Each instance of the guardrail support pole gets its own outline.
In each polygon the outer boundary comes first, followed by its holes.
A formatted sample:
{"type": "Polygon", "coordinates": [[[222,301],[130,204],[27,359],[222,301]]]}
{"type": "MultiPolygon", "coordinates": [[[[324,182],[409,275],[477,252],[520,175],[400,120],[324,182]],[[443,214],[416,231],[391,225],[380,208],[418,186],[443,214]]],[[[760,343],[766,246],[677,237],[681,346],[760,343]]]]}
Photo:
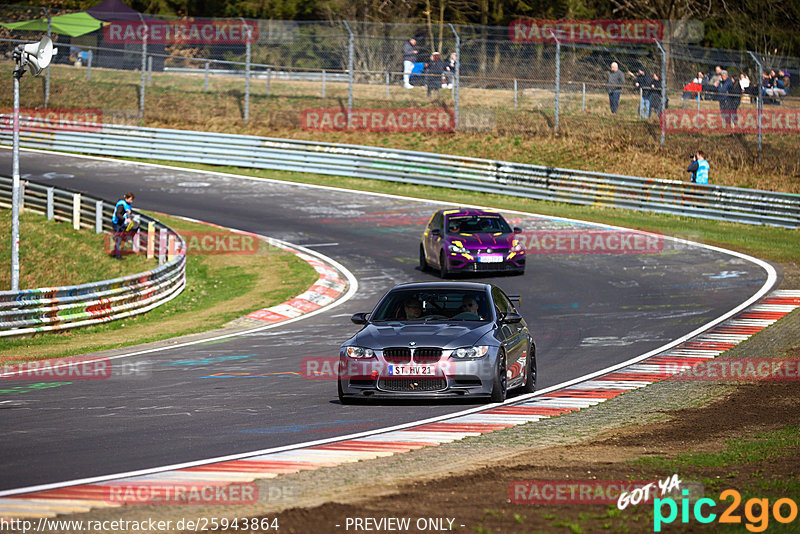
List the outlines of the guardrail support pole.
{"type": "Polygon", "coordinates": [[[53,220],[54,216],[54,187],[47,187],[47,201],[46,212],[47,220],[53,220]]]}
{"type": "Polygon", "coordinates": [[[95,233],[98,234],[102,233],[103,229],[103,200],[97,200],[95,204],[95,233]]]}
{"type": "Polygon", "coordinates": [[[155,225],[151,220],[148,224],[147,233],[147,251],[146,255],[147,259],[152,259],[155,254],[155,225]]]}
{"type": "Polygon", "coordinates": [[[166,255],[167,236],[167,232],[163,227],[159,231],[158,264],[161,265],[165,263],[166,255]]]}
{"type": "Polygon", "coordinates": [[[81,193],[73,193],[73,217],[72,215],[73,228],[76,230],[80,230],[80,222],[81,200],[81,193]]]}

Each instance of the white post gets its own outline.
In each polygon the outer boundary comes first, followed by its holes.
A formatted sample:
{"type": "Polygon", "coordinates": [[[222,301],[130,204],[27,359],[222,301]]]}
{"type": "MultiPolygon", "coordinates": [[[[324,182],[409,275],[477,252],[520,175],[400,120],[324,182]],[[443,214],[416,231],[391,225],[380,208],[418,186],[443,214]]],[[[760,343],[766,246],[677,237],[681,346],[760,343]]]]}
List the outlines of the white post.
{"type": "Polygon", "coordinates": [[[73,193],[73,218],[72,216],[73,223],[73,228],[76,230],[80,230],[80,221],[81,199],[81,193],[73,193]]]}
{"type": "Polygon", "coordinates": [[[155,249],[155,225],[151,220],[148,224],[147,233],[147,259],[151,259],[154,257],[155,249]]]}
{"type": "Polygon", "coordinates": [[[103,200],[97,200],[95,206],[95,230],[96,234],[102,233],[103,229],[103,200]]]}
{"type": "Polygon", "coordinates": [[[166,253],[167,237],[167,233],[166,229],[162,228],[159,231],[159,236],[158,259],[159,265],[165,264],[166,253]]]}
{"type": "Polygon", "coordinates": [[[47,209],[46,207],[47,220],[52,220],[54,217],[54,187],[48,187],[47,190],[47,209]]]}

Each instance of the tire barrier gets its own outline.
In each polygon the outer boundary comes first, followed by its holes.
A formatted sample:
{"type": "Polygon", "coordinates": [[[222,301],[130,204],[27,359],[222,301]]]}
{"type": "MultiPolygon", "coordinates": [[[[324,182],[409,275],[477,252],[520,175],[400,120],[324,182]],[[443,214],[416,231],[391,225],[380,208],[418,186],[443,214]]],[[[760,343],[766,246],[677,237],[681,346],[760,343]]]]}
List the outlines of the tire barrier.
{"type": "MultiPolygon", "coordinates": [[[[146,312],[170,300],[182,292],[185,285],[185,241],[166,225],[147,215],[136,213],[142,229],[131,235],[133,251],[146,250],[149,256],[158,257],[159,266],[147,271],[113,279],[78,285],[17,291],[0,291],[0,337],[4,337],[60,330],[108,322],[146,312]]],[[[114,204],[79,193],[29,182],[23,186],[21,209],[46,215],[48,219],[71,221],[74,228],[94,228],[96,233],[111,232],[110,220],[114,204]]],[[[0,176],[0,207],[11,208],[12,179],[0,176]]]]}

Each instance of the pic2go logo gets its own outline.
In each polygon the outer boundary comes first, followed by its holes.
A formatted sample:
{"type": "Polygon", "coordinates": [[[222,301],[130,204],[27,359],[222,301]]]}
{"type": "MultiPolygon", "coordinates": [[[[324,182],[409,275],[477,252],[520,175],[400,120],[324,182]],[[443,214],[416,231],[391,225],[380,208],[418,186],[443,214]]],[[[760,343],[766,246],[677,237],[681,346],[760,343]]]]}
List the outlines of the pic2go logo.
{"type": "MultiPolygon", "coordinates": [[[[796,520],[798,515],[798,507],[796,502],[789,498],[780,498],[773,502],[771,509],[769,499],[763,498],[751,498],[744,504],[745,528],[751,532],[762,532],[766,530],[769,524],[770,514],[780,523],[787,524],[796,520]]],[[[718,516],[710,510],[716,508],[717,504],[713,499],[707,498],[698,499],[691,507],[688,497],[689,491],[683,489],[680,509],[681,515],[681,523],[686,524],[690,522],[690,511],[696,521],[703,524],[712,523],[718,516]]],[[[671,524],[677,519],[679,508],[675,500],[671,498],[660,499],[656,498],[653,503],[654,509],[654,517],[653,522],[654,532],[661,532],[663,524],[671,524]],[[669,510],[665,517],[665,506],[669,510]]],[[[719,517],[718,522],[722,524],[742,524],[742,517],[736,512],[742,501],[741,495],[737,490],[729,489],[720,493],[719,501],[733,500],[719,517]]]]}

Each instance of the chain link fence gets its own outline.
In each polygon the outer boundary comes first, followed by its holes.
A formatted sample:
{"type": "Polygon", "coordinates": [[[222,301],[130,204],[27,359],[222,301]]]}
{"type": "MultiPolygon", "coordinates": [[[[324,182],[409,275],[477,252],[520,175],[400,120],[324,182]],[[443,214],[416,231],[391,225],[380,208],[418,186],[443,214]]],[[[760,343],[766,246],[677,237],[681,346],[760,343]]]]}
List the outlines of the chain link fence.
{"type": "MultiPolygon", "coordinates": [[[[18,43],[39,40],[48,21],[58,52],[50,69],[49,82],[28,77],[23,79],[22,107],[97,110],[105,122],[175,126],[188,123],[211,131],[222,121],[234,117],[246,125],[259,124],[280,133],[305,128],[308,110],[338,110],[346,119],[366,109],[435,109],[449,113],[457,130],[527,134],[581,130],[590,121],[610,119],[608,72],[613,61],[624,75],[618,116],[640,122],[657,144],[675,134],[658,112],[664,108],[698,114],[722,110],[723,96],[738,100],[737,108],[760,111],[774,103],[790,110],[797,102],[791,85],[785,95],[769,96],[760,90],[762,73],[783,70],[786,81],[798,79],[799,58],[765,56],[743,51],[709,49],[675,40],[634,44],[575,43],[557,39],[521,43],[510,37],[509,28],[435,24],[387,24],[368,22],[174,18],[129,12],[89,13],[102,21],[103,27],[70,37],[55,19],[69,12],[0,5],[0,23],[39,20],[44,24],[34,31],[0,26],[0,56],[11,74],[11,51],[18,43]],[[736,78],[744,72],[754,90],[722,96],[710,81],[718,64],[736,78]],[[416,42],[412,73],[404,72],[403,49],[412,37],[416,42]],[[644,86],[635,84],[639,68],[648,74],[644,86]],[[690,84],[703,72],[701,90],[690,84]]],[[[611,130],[630,128],[630,120],[607,124],[611,130]]],[[[3,92],[3,106],[9,108],[11,90],[3,92]]],[[[760,154],[762,136],[759,127],[756,143],[760,154]]],[[[10,74],[2,83],[11,84],[10,74]]]]}

